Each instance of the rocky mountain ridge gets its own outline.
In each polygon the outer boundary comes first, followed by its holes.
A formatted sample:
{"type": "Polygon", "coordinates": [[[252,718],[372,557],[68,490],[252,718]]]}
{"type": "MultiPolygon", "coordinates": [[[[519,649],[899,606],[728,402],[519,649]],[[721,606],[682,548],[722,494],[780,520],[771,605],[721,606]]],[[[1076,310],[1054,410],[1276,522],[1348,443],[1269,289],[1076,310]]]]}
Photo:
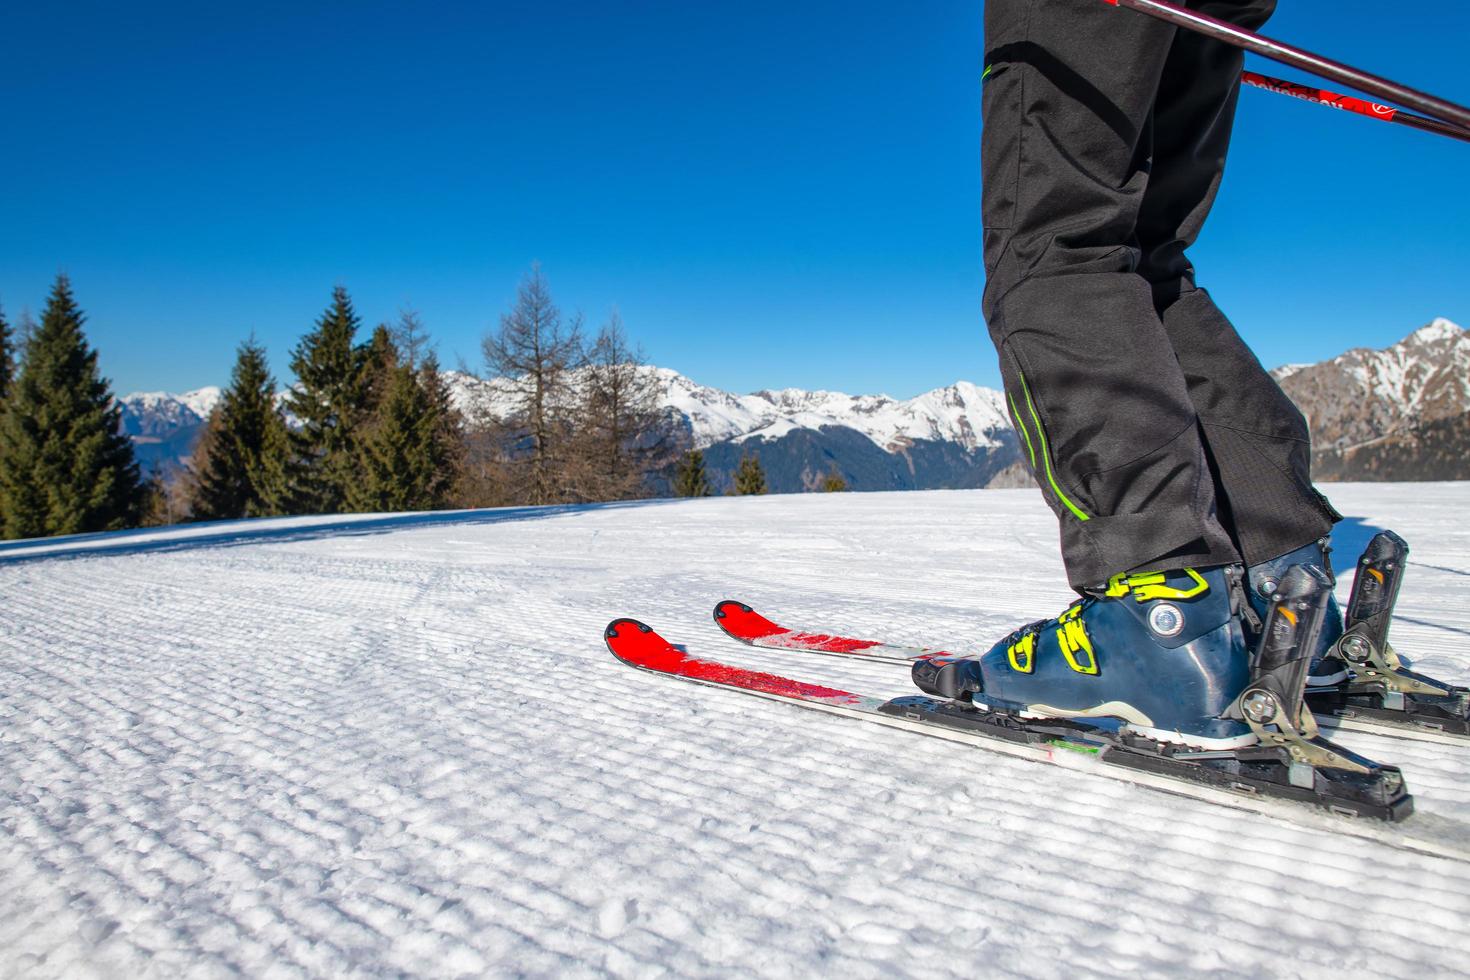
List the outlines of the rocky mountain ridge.
{"type": "MultiPolygon", "coordinates": [[[[660,394],[660,403],[672,419],[681,447],[703,449],[708,470],[717,490],[728,486],[743,454],[758,455],[774,492],[796,492],[817,488],[834,469],[852,486],[863,489],[920,489],[983,486],[990,476],[1018,458],[1017,439],[1011,428],[1001,392],[962,381],[909,399],[788,388],[737,394],[700,384],[672,369],[645,366],[660,394]]],[[[507,381],[446,372],[455,405],[470,418],[510,416],[514,397],[507,381]]]]}
{"type": "MultiPolygon", "coordinates": [[[[648,366],[684,447],[702,449],[717,487],[724,488],[743,454],[760,457],[772,489],[782,493],[813,489],[835,470],[856,490],[1025,486],[1029,482],[1001,392],[962,381],[908,399],[789,388],[737,394],[701,384],[675,370],[648,366]]],[[[1470,332],[1441,317],[1384,350],[1357,348],[1315,365],[1286,365],[1271,372],[1308,418],[1313,432],[1316,474],[1322,480],[1470,479],[1470,332]]],[[[137,393],[121,399],[124,427],[148,471],[181,465],[222,393],[216,386],[181,394],[137,393]]],[[[511,412],[512,394],[507,381],[447,372],[454,403],[470,417],[505,417],[511,412]]]]}
{"type": "Polygon", "coordinates": [[[1448,319],[1438,318],[1382,351],[1359,347],[1317,364],[1284,366],[1271,373],[1308,417],[1317,452],[1350,449],[1417,425],[1470,413],[1470,333],[1448,319]]]}

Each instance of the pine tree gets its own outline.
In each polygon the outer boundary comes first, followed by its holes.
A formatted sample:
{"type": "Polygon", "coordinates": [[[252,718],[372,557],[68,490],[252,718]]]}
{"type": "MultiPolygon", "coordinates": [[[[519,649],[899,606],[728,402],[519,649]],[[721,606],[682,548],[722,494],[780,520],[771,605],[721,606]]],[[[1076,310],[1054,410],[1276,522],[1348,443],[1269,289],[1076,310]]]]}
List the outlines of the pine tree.
{"type": "Polygon", "coordinates": [[[759,495],[768,493],[764,471],[757,456],[748,454],[742,456],[735,475],[734,494],[739,495],[759,495]]]}
{"type": "Polygon", "coordinates": [[[436,355],[430,352],[418,363],[417,376],[426,397],[428,411],[425,424],[431,473],[428,488],[429,507],[439,509],[451,506],[461,485],[466,455],[466,435],[463,417],[453,404],[448,383],[441,369],[436,355]]]}
{"type": "Polygon", "coordinates": [[[247,504],[246,517],[266,517],[292,514],[292,482],[295,471],[290,432],[273,400],[275,419],[281,423],[269,422],[266,426],[259,459],[259,469],[253,478],[257,499],[247,504]]]}
{"type": "Polygon", "coordinates": [[[359,421],[369,420],[377,411],[394,379],[394,373],[400,362],[400,353],[387,324],[380,324],[375,328],[368,341],[361,350],[362,365],[361,400],[359,407],[359,421]]]}
{"type": "Polygon", "coordinates": [[[538,265],[521,282],[514,308],[502,317],[499,331],[484,338],[482,346],[488,372],[505,380],[515,401],[508,424],[518,433],[524,449],[514,455],[519,469],[516,497],[525,503],[542,504],[559,502],[567,498],[565,443],[571,426],[570,372],[582,361],[581,321],[576,316],[565,322],[538,265]]]}
{"type": "Polygon", "coordinates": [[[15,359],[15,348],[12,330],[4,316],[3,309],[0,309],[0,411],[3,411],[3,406],[10,387],[14,380],[16,368],[15,359]]]}
{"type": "Polygon", "coordinates": [[[362,441],[360,451],[361,478],[349,488],[348,503],[357,511],[405,511],[430,509],[435,503],[431,489],[436,475],[432,456],[431,409],[428,396],[413,370],[406,365],[394,367],[375,422],[362,441]]]}
{"type": "Polygon", "coordinates": [[[251,339],[240,345],[229,386],[209,420],[208,427],[195,450],[193,464],[196,486],[193,496],[193,517],[202,520],[230,519],[283,513],[285,508],[285,476],[288,441],[286,428],[275,403],[275,380],[268,371],[265,348],[251,339]]]}
{"type": "Polygon", "coordinates": [[[17,538],[119,529],[138,523],[145,495],[130,440],[119,431],[120,411],[107,381],[97,373],[97,354],[88,346],[82,329],[85,317],[74,301],[68,278],[58,276],[39,325],[27,345],[24,367],[13,385],[0,425],[0,519],[7,537],[17,538]]]}
{"type": "Polygon", "coordinates": [[[364,411],[356,435],[360,477],[346,494],[349,507],[364,511],[441,509],[450,505],[459,486],[465,450],[463,420],[453,405],[448,385],[419,317],[413,311],[403,311],[396,327],[379,326],[364,349],[364,411]]]}
{"type": "Polygon", "coordinates": [[[834,461],[823,483],[822,488],[823,492],[846,492],[849,488],[848,483],[842,476],[838,470],[834,461]]]}
{"type": "Polygon", "coordinates": [[[318,320],[314,331],[306,335],[292,352],[291,367],[299,382],[287,399],[287,409],[301,423],[290,439],[294,461],[291,477],[291,513],[331,513],[343,510],[348,490],[356,480],[357,448],[354,431],[361,417],[365,352],[352,344],[359,322],[345,287],[334,288],[332,304],[318,320]]]}
{"type": "MultiPolygon", "coordinates": [[[[14,348],[12,330],[0,309],[0,424],[3,424],[7,395],[14,379],[16,368],[13,352],[14,348]]],[[[4,519],[3,506],[0,506],[0,538],[4,538],[4,519]]]]}
{"type": "Polygon", "coordinates": [[[700,450],[694,449],[687,452],[677,466],[673,488],[675,495],[681,497],[704,497],[712,495],[712,488],[707,478],[703,454],[700,450]]]}
{"type": "Polygon", "coordinates": [[[351,508],[366,511],[439,509],[449,506],[459,485],[465,450],[465,437],[462,418],[452,403],[449,387],[417,314],[405,310],[396,328],[378,327],[365,350],[365,401],[372,413],[363,419],[357,436],[360,478],[347,495],[351,508]]]}

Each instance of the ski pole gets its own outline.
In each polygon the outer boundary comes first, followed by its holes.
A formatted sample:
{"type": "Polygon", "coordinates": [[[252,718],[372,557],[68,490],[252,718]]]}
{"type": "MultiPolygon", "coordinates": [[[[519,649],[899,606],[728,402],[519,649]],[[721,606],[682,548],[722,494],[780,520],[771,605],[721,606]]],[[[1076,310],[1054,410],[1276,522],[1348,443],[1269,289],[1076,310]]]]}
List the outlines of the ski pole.
{"type": "Polygon", "coordinates": [[[1370,102],[1353,97],[1332,92],[1245,70],[1241,81],[1252,86],[1333,108],[1342,109],[1373,118],[1443,135],[1470,143],[1470,129],[1466,129],[1423,116],[1416,115],[1394,107],[1370,102]]]}
{"type": "Polygon", "coordinates": [[[1390,80],[1260,35],[1224,21],[1159,0],[1103,0],[1108,4],[1133,10],[1276,61],[1343,84],[1376,97],[1393,102],[1463,129],[1470,129],[1470,109],[1390,80]]]}

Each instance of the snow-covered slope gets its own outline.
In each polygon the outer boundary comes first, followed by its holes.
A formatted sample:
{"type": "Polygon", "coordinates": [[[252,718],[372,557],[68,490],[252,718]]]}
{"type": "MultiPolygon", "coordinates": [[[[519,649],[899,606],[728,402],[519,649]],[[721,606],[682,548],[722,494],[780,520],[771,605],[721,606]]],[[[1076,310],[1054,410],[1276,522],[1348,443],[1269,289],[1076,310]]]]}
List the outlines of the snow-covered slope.
{"type": "MultiPolygon", "coordinates": [[[[245,522],[0,545],[0,977],[228,976],[1313,977],[1463,977],[1470,867],[1119,784],[1088,773],[1044,766],[632,671],[607,656],[600,631],[613,615],[636,615],[689,647],[729,661],[886,696],[910,690],[904,668],[756,651],[724,638],[708,619],[715,600],[738,595],[789,620],[925,645],[974,648],[1067,602],[1052,517],[1034,490],[718,498],[584,508],[245,522]]],[[[1394,639],[1423,671],[1470,682],[1468,484],[1335,487],[1341,557],[1386,525],[1415,544],[1394,639]]],[[[1425,821],[1470,823],[1470,752],[1360,735],[1351,747],[1402,764],[1425,821]]]]}

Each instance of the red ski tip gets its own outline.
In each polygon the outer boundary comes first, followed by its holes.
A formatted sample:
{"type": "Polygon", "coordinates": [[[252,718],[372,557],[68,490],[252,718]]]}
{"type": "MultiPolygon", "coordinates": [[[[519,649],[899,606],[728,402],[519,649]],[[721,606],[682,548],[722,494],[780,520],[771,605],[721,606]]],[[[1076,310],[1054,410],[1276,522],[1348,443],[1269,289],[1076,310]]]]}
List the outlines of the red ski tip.
{"type": "Polygon", "coordinates": [[[642,633],[653,633],[652,628],[635,619],[625,617],[614,620],[607,626],[604,632],[604,639],[609,641],[618,637],[620,628],[625,626],[635,628],[642,633]]]}
{"type": "Polygon", "coordinates": [[[879,642],[821,633],[810,633],[791,629],[777,624],[756,612],[748,605],[735,600],[724,600],[715,607],[713,615],[716,623],[727,635],[744,643],[767,648],[799,650],[839,654],[853,654],[883,645],[879,642]]]}
{"type": "Polygon", "coordinates": [[[700,659],[664,639],[650,627],[634,619],[624,618],[612,621],[604,630],[604,638],[610,652],[619,660],[631,666],[677,677],[792,699],[838,705],[853,705],[861,702],[863,698],[848,692],[785,677],[700,659]]]}
{"type": "Polygon", "coordinates": [[[765,637],[791,632],[755,612],[750,606],[739,601],[726,599],[717,604],[713,612],[714,621],[727,635],[748,644],[765,637]]]}

